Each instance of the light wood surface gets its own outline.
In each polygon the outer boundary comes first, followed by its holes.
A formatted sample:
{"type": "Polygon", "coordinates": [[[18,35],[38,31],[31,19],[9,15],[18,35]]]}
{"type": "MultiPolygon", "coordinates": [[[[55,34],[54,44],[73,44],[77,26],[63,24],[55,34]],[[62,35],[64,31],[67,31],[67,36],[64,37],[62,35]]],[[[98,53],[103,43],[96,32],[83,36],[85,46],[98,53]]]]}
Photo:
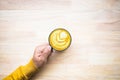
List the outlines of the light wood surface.
{"type": "Polygon", "coordinates": [[[48,63],[34,76],[32,80],[120,80],[120,0],[50,0],[52,1],[46,0],[0,0],[0,56],[0,79],[6,76],[17,68],[18,66],[26,64],[32,57],[35,46],[48,42],[48,37],[50,33],[53,29],[61,27],[67,29],[71,33],[72,39],[72,44],[68,49],[63,52],[54,52],[50,58],[48,63]]]}

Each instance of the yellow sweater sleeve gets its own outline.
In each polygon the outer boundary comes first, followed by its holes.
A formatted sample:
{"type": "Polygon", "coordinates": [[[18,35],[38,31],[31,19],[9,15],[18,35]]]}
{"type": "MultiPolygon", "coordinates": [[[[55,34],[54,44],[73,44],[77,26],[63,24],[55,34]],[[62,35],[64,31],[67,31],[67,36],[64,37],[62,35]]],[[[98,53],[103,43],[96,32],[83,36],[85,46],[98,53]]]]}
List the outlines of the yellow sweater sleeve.
{"type": "Polygon", "coordinates": [[[13,72],[9,75],[2,80],[27,80],[38,70],[35,65],[33,61],[34,60],[30,60],[30,62],[24,66],[21,66],[19,67],[13,72]]]}

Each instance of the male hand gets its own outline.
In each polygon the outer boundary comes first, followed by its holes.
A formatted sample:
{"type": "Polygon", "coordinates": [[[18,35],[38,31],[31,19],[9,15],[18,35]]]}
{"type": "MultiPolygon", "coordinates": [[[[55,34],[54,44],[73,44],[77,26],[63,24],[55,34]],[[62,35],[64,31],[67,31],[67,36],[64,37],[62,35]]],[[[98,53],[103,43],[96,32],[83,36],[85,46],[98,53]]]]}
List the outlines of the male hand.
{"type": "Polygon", "coordinates": [[[34,64],[35,62],[36,67],[38,68],[45,64],[47,62],[48,58],[51,53],[51,46],[50,48],[49,44],[42,44],[44,45],[40,45],[35,48],[33,58],[32,57],[34,64]]]}

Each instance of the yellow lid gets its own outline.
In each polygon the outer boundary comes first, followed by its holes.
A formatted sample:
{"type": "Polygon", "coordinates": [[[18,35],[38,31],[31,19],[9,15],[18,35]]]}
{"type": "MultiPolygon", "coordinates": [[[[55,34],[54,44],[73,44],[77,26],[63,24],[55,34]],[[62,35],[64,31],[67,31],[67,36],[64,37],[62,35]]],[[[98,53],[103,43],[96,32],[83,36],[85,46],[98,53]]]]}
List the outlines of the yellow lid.
{"type": "Polygon", "coordinates": [[[70,33],[66,30],[62,28],[59,28],[54,30],[50,33],[49,38],[49,43],[53,49],[57,50],[58,51],[62,51],[66,49],[70,46],[72,38],[71,40],[71,36],[70,33]]]}

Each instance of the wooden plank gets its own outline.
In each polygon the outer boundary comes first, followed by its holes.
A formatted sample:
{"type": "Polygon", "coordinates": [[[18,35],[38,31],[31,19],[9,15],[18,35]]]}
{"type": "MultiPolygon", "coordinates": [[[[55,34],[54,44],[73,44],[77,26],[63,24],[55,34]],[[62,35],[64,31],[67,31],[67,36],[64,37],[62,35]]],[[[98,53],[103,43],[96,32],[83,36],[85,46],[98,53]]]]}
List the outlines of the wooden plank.
{"type": "MultiPolygon", "coordinates": [[[[48,42],[48,37],[51,31],[56,28],[62,27],[66,29],[71,33],[72,39],[72,43],[70,47],[66,50],[65,51],[60,53],[56,52],[54,52],[50,58],[48,63],[33,77],[33,80],[62,80],[60,79],[69,80],[99,80],[97,79],[104,80],[120,80],[120,11],[119,0],[109,0],[111,1],[103,0],[93,0],[91,1],[87,0],[81,1],[83,0],[61,0],[55,1],[49,2],[51,1],[46,0],[42,2],[44,4],[40,5],[38,5],[42,3],[40,1],[38,4],[32,8],[30,7],[32,4],[28,5],[29,1],[26,1],[26,5],[21,3],[25,2],[24,0],[17,3],[12,1],[5,0],[1,0],[0,3],[0,10],[0,24],[0,79],[1,79],[17,68],[18,66],[26,64],[29,60],[32,57],[35,46],[48,42]],[[24,10],[25,9],[41,9],[39,10],[24,10]],[[12,9],[10,10],[3,10],[5,9],[12,9]],[[23,10],[19,10],[19,9],[23,9],[23,10]],[[12,5],[15,4],[14,6],[12,5]],[[13,10],[16,9],[18,10],[13,10]]],[[[32,0],[30,3],[33,2],[32,0]]]]}

